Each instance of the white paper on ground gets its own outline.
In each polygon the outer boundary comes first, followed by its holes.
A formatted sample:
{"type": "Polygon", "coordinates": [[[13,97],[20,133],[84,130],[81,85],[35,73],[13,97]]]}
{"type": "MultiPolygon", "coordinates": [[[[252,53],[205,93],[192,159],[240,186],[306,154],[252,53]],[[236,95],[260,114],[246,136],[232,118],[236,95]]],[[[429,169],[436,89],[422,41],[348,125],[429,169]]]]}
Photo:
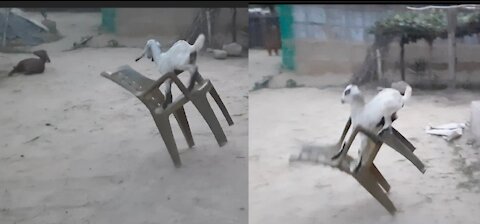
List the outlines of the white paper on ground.
{"type": "Polygon", "coordinates": [[[449,124],[445,124],[433,127],[431,126],[427,126],[425,130],[427,132],[426,133],[439,136],[442,136],[445,140],[450,141],[459,137],[463,135],[463,129],[467,126],[463,123],[447,123],[449,124]]]}

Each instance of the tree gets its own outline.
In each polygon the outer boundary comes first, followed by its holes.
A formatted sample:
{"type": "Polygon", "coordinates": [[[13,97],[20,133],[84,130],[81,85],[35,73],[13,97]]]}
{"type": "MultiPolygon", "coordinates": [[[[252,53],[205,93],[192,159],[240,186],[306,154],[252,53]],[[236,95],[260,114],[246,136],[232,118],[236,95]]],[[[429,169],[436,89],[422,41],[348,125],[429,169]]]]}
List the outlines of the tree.
{"type": "MultiPolygon", "coordinates": [[[[447,15],[443,12],[438,10],[434,10],[429,13],[407,12],[395,14],[383,20],[376,22],[374,26],[370,28],[368,32],[375,35],[375,40],[373,44],[369,49],[363,65],[359,70],[355,72],[351,80],[352,83],[361,84],[365,83],[374,79],[376,71],[375,60],[375,50],[386,51],[390,42],[398,39],[401,50],[400,55],[401,78],[405,81],[404,45],[415,42],[422,39],[428,42],[431,51],[432,42],[437,38],[450,38],[453,40],[452,44],[453,48],[450,52],[454,53],[454,37],[461,37],[477,33],[480,33],[480,12],[468,13],[458,13],[458,16],[453,14],[451,18],[457,18],[458,20],[453,33],[450,27],[448,30],[447,15]]],[[[454,87],[455,83],[454,70],[451,73],[452,81],[450,84],[454,87]]],[[[454,55],[449,61],[452,66],[448,67],[452,70],[455,60],[454,55]]],[[[381,55],[385,55],[383,51],[381,55]]]]}

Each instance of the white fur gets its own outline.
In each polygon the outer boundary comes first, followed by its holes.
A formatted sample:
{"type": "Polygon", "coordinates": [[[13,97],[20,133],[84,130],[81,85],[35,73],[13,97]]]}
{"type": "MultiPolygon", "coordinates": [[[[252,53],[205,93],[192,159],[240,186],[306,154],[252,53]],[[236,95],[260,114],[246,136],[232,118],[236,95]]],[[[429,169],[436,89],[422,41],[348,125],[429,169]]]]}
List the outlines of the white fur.
{"type": "MultiPolygon", "coordinates": [[[[197,52],[202,49],[205,41],[205,36],[202,34],[200,34],[194,44],[190,45],[187,41],[183,40],[178,41],[169,49],[165,52],[161,52],[160,46],[159,42],[153,39],[148,40],[145,46],[144,50],[142,54],[137,60],[145,56],[150,59],[153,58],[160,75],[166,74],[175,70],[188,71],[192,75],[196,72],[197,68],[195,64],[189,64],[190,58],[190,53],[197,52]]],[[[169,79],[165,82],[167,89],[166,87],[166,92],[169,93],[171,92],[171,82],[173,82],[169,79]]]]}
{"type": "MultiPolygon", "coordinates": [[[[342,103],[346,102],[351,104],[351,116],[353,129],[359,126],[359,125],[367,130],[374,132],[378,131],[377,134],[390,127],[392,123],[391,116],[403,107],[411,96],[412,90],[410,86],[407,86],[404,96],[402,96],[398,90],[390,88],[385,88],[383,89],[367,103],[366,103],[363,95],[356,85],[349,85],[344,91],[342,97],[342,103]],[[377,126],[383,117],[385,121],[384,126],[378,130],[377,126]]],[[[359,133],[361,141],[361,144],[359,152],[360,157],[363,153],[363,149],[367,147],[369,139],[363,134],[359,133]]]]}

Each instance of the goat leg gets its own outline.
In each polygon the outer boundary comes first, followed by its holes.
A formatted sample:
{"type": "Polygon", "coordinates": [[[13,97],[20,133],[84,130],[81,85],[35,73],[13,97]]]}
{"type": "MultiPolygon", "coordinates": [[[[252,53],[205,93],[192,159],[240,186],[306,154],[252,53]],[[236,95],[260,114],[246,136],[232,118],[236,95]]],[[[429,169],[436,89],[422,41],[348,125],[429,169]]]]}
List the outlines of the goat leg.
{"type": "Polygon", "coordinates": [[[354,129],[354,130],[350,136],[349,140],[342,146],[342,149],[341,149],[339,154],[332,157],[332,160],[334,160],[337,158],[339,158],[341,161],[345,155],[346,155],[359,131],[363,129],[359,127],[358,127],[354,129]]]}
{"type": "Polygon", "coordinates": [[[367,149],[369,146],[369,141],[367,136],[365,135],[361,135],[361,143],[360,147],[358,151],[358,158],[359,158],[357,163],[355,167],[354,166],[353,170],[351,166],[351,172],[355,173],[355,175],[359,171],[363,161],[364,152],[368,150],[367,149]]]}
{"type": "MultiPolygon", "coordinates": [[[[145,56],[145,53],[141,53],[143,54],[134,60],[137,62],[138,61],[145,56]]],[[[153,59],[153,58],[152,57],[152,59],[153,59]]]]}
{"type": "MultiPolygon", "coordinates": [[[[377,134],[378,135],[379,135],[384,131],[388,129],[390,132],[390,134],[393,134],[393,131],[391,126],[393,122],[392,120],[393,116],[394,115],[390,115],[388,116],[384,116],[384,120],[385,122],[382,128],[377,134]]],[[[395,115],[396,117],[396,114],[395,115]]]]}
{"type": "Polygon", "coordinates": [[[363,158],[364,157],[360,156],[359,160],[354,169],[351,168],[351,172],[356,173],[354,174],[358,173],[359,170],[362,164],[362,160],[363,158]]]}
{"type": "Polygon", "coordinates": [[[198,72],[198,70],[194,70],[196,71],[193,73],[191,78],[190,81],[188,88],[189,91],[193,90],[193,89],[195,85],[195,83],[199,81],[199,76],[200,76],[198,72]]]}
{"type": "Polygon", "coordinates": [[[338,158],[341,154],[345,147],[346,142],[344,141],[349,129],[350,129],[351,125],[351,119],[350,117],[346,124],[341,136],[338,143],[337,142],[337,146],[340,146],[341,142],[342,144],[339,150],[331,159],[334,160],[338,158]]]}
{"type": "Polygon", "coordinates": [[[172,93],[171,90],[172,80],[170,79],[169,78],[166,82],[166,83],[165,100],[162,106],[165,110],[167,106],[172,103],[173,99],[172,93]]]}

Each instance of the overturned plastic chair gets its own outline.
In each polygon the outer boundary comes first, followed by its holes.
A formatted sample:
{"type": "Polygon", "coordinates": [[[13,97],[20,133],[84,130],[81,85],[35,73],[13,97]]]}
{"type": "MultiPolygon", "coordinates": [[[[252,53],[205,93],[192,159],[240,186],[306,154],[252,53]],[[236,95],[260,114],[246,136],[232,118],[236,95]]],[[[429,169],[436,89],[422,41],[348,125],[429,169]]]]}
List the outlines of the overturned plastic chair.
{"type": "Polygon", "coordinates": [[[227,139],[221,126],[207,98],[207,94],[210,93],[226,118],[229,125],[233,125],[233,121],[230,116],[226,108],[212,84],[208,79],[201,79],[197,85],[190,91],[184,86],[175,73],[169,73],[164,75],[155,81],[144,76],[134,70],[129,65],[119,67],[116,72],[101,72],[102,76],[111,80],[126,89],[138,98],[142,102],[147,106],[164,141],[175,167],[181,167],[181,161],[170,123],[169,116],[173,113],[190,148],[194,145],[194,141],[184,109],[183,105],[191,101],[198,110],[207,123],[214,135],[220,147],[226,144],[227,139]],[[175,83],[183,94],[176,99],[164,109],[161,104],[166,100],[158,87],[169,78],[175,83]]]}
{"type": "Polygon", "coordinates": [[[361,127],[357,127],[352,133],[347,143],[343,146],[345,148],[337,159],[332,159],[341,147],[351,125],[351,119],[349,119],[345,127],[340,139],[336,144],[325,146],[305,145],[302,149],[299,155],[292,155],[289,162],[310,162],[327,165],[339,169],[344,172],[349,174],[357,180],[371,195],[375,197],[390,214],[395,214],[396,209],[393,203],[386,194],[392,188],[375,165],[374,160],[380,148],[384,143],[394,149],[414,164],[420,172],[424,173],[426,169],[423,163],[413,154],[415,147],[402,135],[398,131],[392,127],[392,133],[388,130],[384,131],[377,136],[371,132],[366,130],[361,127]],[[371,140],[373,144],[368,144],[362,164],[357,171],[351,171],[350,166],[353,160],[347,153],[353,141],[359,132],[364,134],[371,140]]]}

